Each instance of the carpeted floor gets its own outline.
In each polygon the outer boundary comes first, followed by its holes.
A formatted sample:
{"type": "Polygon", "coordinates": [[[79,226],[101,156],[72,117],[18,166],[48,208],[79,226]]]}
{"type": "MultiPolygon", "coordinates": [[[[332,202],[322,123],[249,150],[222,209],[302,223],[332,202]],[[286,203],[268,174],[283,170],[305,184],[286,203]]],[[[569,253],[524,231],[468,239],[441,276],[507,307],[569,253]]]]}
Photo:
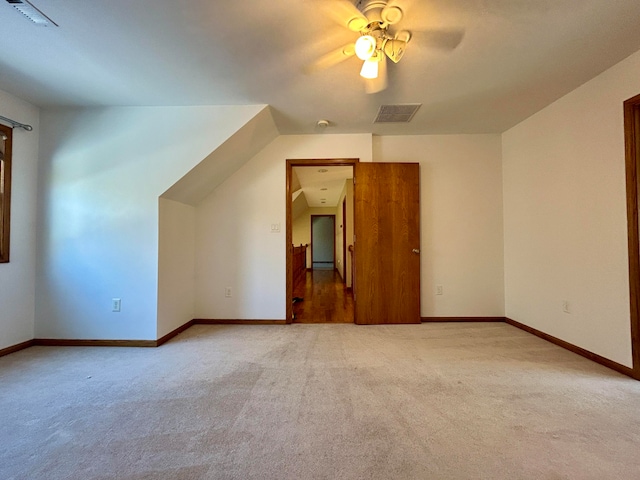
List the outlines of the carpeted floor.
{"type": "Polygon", "coordinates": [[[195,326],[158,349],[58,347],[35,347],[0,358],[0,479],[550,479],[640,479],[640,382],[632,380],[510,326],[499,324],[434,324],[391,326],[321,325],[262,326],[195,326]]]}

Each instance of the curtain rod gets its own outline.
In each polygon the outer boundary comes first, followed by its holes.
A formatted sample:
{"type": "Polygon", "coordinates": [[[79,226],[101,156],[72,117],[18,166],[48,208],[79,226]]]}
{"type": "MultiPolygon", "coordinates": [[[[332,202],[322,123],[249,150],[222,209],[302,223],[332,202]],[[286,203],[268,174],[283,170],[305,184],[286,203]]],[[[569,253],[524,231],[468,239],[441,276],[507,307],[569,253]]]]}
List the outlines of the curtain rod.
{"type": "Polygon", "coordinates": [[[16,128],[17,127],[22,128],[27,131],[32,131],[33,127],[30,125],[24,124],[10,119],[2,116],[0,116],[0,120],[10,123],[12,128],[16,128]]]}

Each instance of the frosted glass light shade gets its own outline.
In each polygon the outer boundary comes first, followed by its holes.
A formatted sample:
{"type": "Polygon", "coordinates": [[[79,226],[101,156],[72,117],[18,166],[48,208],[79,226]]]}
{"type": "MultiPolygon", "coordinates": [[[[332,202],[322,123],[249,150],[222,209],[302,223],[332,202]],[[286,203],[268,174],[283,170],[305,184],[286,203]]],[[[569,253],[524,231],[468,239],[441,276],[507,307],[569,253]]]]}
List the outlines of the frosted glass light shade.
{"type": "Polygon", "coordinates": [[[363,77],[369,79],[373,79],[378,77],[378,65],[379,63],[377,59],[369,59],[364,61],[360,74],[363,77]]]}
{"type": "Polygon", "coordinates": [[[355,52],[358,57],[362,60],[367,60],[372,57],[375,52],[376,46],[376,40],[372,36],[368,35],[363,36],[359,37],[355,44],[355,52]]]}

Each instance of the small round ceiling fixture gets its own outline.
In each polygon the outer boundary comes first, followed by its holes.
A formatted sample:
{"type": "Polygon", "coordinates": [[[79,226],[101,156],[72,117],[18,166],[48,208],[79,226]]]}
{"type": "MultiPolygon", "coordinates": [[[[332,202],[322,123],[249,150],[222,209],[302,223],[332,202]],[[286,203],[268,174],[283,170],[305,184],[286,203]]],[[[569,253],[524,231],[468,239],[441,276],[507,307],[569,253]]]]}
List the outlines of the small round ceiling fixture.
{"type": "Polygon", "coordinates": [[[329,121],[327,120],[322,119],[317,122],[317,126],[323,128],[325,128],[329,126],[329,121]]]}

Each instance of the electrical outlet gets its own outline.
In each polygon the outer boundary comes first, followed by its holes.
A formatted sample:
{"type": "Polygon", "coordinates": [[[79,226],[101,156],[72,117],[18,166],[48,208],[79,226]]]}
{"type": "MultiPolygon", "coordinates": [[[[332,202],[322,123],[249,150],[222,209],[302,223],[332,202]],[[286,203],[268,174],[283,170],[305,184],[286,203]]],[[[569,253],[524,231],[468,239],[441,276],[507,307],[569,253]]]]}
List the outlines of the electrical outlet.
{"type": "Polygon", "coordinates": [[[441,285],[436,285],[436,295],[443,295],[443,286],[441,285]]]}
{"type": "Polygon", "coordinates": [[[562,308],[563,312],[569,314],[571,313],[570,306],[569,302],[567,300],[563,300],[562,303],[562,308]]]}
{"type": "Polygon", "coordinates": [[[120,312],[121,310],[121,299],[119,298],[112,298],[112,312],[120,312]]]}
{"type": "Polygon", "coordinates": [[[232,288],[230,287],[226,287],[225,290],[225,297],[229,298],[232,297],[232,288]]]}

